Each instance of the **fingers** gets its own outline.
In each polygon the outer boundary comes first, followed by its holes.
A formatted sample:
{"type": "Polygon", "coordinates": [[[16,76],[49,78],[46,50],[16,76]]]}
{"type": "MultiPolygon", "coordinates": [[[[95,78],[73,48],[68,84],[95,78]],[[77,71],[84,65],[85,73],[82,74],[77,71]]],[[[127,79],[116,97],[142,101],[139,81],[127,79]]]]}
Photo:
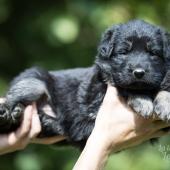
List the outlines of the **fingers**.
{"type": "Polygon", "coordinates": [[[34,138],[40,133],[41,129],[41,125],[37,111],[36,105],[37,104],[33,103],[32,107],[32,111],[31,115],[32,113],[31,125],[29,130],[26,136],[24,136],[21,140],[18,145],[18,149],[24,149],[28,144],[29,143],[30,143],[33,138],[34,138]]]}
{"type": "Polygon", "coordinates": [[[33,112],[31,125],[31,129],[29,133],[28,137],[31,139],[35,137],[40,133],[41,129],[41,125],[39,117],[37,111],[36,105],[37,104],[33,103],[33,112]]]}
{"type": "Polygon", "coordinates": [[[24,114],[23,120],[21,125],[19,129],[17,130],[16,135],[18,138],[21,138],[26,136],[26,134],[27,136],[31,128],[32,119],[33,111],[33,106],[30,105],[26,107],[24,114]]]}
{"type": "Polygon", "coordinates": [[[22,122],[21,126],[16,133],[16,135],[18,138],[22,138],[25,137],[31,139],[38,135],[39,134],[41,130],[41,126],[39,118],[37,111],[36,105],[34,102],[32,106],[29,106],[25,109],[23,122],[22,122]]]}
{"type": "MultiPolygon", "coordinates": [[[[32,104],[34,105],[27,106],[23,115],[23,120],[20,127],[19,126],[18,130],[9,134],[4,135],[0,135],[0,154],[5,153],[12,152],[18,150],[24,149],[27,145],[27,144],[31,142],[31,139],[33,139],[39,134],[41,130],[41,126],[38,114],[37,113],[37,109],[35,103],[32,104]]],[[[52,143],[56,143],[54,142],[60,141],[65,139],[65,137],[61,137],[54,139],[55,138],[48,139],[50,140],[46,139],[47,140],[43,142],[45,143],[43,144],[48,143],[46,144],[52,143]]],[[[42,144],[44,143],[42,142],[41,142],[42,144]]]]}
{"type": "Polygon", "coordinates": [[[31,127],[32,115],[32,106],[28,106],[25,110],[23,120],[21,125],[19,129],[15,132],[10,133],[8,139],[8,141],[9,145],[13,145],[19,141],[27,135],[28,135],[29,132],[31,127]]]}
{"type": "Polygon", "coordinates": [[[165,130],[166,127],[167,129],[170,128],[170,124],[170,123],[165,122],[161,120],[157,120],[153,122],[152,123],[152,127],[151,127],[153,130],[153,134],[149,136],[149,139],[154,138],[156,138],[161,137],[166,135],[170,135],[170,129],[169,130],[165,130]]]}
{"type": "Polygon", "coordinates": [[[41,138],[36,138],[32,139],[31,143],[32,141],[32,143],[43,144],[51,144],[59,142],[64,140],[68,137],[64,136],[53,136],[55,137],[41,138]]]}
{"type": "Polygon", "coordinates": [[[160,129],[170,127],[170,123],[168,122],[166,122],[161,120],[157,120],[152,123],[158,128],[156,129],[160,129]]]}
{"type": "Polygon", "coordinates": [[[153,134],[150,138],[150,139],[153,138],[157,138],[162,137],[166,135],[170,135],[170,131],[159,130],[153,134]]]}
{"type": "Polygon", "coordinates": [[[15,132],[10,133],[8,137],[8,141],[9,145],[14,146],[16,150],[23,149],[25,148],[32,138],[36,137],[40,132],[41,130],[41,126],[38,114],[37,113],[37,109],[35,103],[31,106],[27,106],[24,113],[24,117],[21,125],[19,129],[15,132]]]}

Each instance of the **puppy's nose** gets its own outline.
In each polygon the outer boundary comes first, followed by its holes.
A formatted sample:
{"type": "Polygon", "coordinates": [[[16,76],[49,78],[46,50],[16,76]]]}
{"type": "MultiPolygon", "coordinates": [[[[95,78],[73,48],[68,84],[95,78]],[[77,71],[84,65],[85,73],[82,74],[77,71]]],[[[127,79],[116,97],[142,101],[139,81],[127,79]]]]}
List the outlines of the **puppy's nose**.
{"type": "Polygon", "coordinates": [[[145,72],[145,70],[141,68],[138,68],[134,70],[133,73],[134,77],[140,79],[144,76],[145,72]]]}

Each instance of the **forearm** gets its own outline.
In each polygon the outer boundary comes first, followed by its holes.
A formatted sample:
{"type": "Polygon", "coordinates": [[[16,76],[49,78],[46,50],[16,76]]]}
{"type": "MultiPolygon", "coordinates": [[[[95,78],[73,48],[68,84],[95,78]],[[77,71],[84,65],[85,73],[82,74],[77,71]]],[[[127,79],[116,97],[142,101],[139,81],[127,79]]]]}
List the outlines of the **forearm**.
{"type": "Polygon", "coordinates": [[[74,170],[101,170],[103,169],[108,157],[110,153],[109,146],[108,146],[106,141],[104,140],[107,138],[102,137],[101,134],[97,134],[92,132],[92,133],[87,142],[85,147],[78,160],[73,169],[74,170]]]}
{"type": "MultiPolygon", "coordinates": [[[[108,138],[104,135],[106,134],[99,133],[97,130],[97,132],[94,130],[88,139],[85,147],[80,156],[73,169],[74,170],[101,170],[105,167],[104,166],[106,163],[109,156],[110,152],[115,152],[119,150],[120,149],[118,145],[117,146],[115,142],[115,146],[111,145],[110,144],[107,140],[108,138]]],[[[115,134],[115,139],[116,141],[117,137],[115,134]]]]}

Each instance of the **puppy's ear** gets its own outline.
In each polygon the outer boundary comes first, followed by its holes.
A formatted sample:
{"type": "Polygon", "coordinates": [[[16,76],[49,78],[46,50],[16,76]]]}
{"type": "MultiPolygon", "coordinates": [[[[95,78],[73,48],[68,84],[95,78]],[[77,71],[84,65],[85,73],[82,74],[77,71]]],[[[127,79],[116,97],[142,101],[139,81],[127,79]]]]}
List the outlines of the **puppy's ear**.
{"type": "Polygon", "coordinates": [[[104,59],[109,59],[110,56],[113,50],[114,46],[115,33],[117,28],[118,28],[118,25],[114,26],[113,26],[108,29],[103,33],[98,49],[98,53],[97,57],[104,59]]]}
{"type": "Polygon", "coordinates": [[[115,26],[113,26],[106,30],[102,36],[98,49],[98,53],[96,57],[95,63],[101,72],[103,77],[104,81],[111,81],[112,79],[112,68],[109,60],[111,55],[114,48],[115,41],[115,37],[117,30],[119,26],[117,25],[115,26]]]}

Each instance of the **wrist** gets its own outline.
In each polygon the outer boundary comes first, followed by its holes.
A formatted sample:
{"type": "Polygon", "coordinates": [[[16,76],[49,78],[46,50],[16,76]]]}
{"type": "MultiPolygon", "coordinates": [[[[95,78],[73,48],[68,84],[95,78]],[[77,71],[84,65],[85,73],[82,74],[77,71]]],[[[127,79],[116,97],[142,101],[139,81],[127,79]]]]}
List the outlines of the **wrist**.
{"type": "Polygon", "coordinates": [[[94,134],[94,132],[93,132],[88,139],[86,143],[85,147],[82,152],[80,156],[73,169],[74,170],[80,170],[78,169],[84,170],[91,169],[95,170],[102,169],[104,166],[106,162],[110,152],[109,151],[111,150],[107,149],[107,145],[105,143],[103,139],[105,138],[103,138],[101,139],[99,135],[94,134]]]}
{"type": "Polygon", "coordinates": [[[110,153],[112,149],[112,144],[110,140],[109,142],[109,136],[108,138],[107,134],[100,133],[94,130],[91,134],[87,141],[86,145],[93,145],[93,147],[97,148],[95,149],[99,151],[100,150],[105,153],[108,154],[110,153]]]}

